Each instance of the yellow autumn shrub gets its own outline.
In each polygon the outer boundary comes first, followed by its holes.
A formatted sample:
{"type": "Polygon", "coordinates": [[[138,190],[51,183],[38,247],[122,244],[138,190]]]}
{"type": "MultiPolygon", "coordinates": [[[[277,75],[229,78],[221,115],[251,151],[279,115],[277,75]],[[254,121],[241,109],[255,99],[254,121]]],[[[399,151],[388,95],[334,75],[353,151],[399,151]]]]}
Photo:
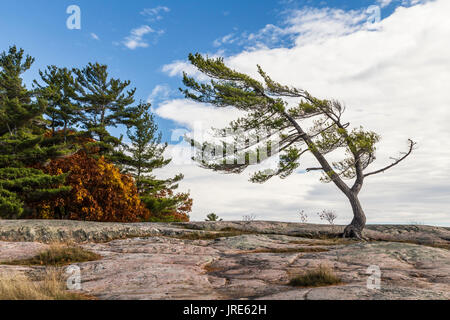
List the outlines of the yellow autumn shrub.
{"type": "Polygon", "coordinates": [[[48,201],[33,204],[34,208],[33,218],[44,219],[65,219],[110,222],[135,222],[148,220],[150,213],[141,202],[136,186],[132,177],[121,173],[118,168],[101,157],[97,159],[90,156],[83,151],[81,151],[69,157],[53,160],[47,165],[41,168],[45,173],[52,174],[69,173],[66,179],[66,184],[73,187],[68,195],[48,201]]]}

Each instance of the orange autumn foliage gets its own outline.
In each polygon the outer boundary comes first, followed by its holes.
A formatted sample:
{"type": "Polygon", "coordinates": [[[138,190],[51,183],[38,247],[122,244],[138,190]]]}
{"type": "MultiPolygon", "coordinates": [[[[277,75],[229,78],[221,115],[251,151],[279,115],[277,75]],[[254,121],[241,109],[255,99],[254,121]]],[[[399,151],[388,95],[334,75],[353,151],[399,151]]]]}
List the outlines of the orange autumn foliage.
{"type": "Polygon", "coordinates": [[[55,175],[62,173],[70,172],[66,179],[66,184],[72,187],[69,195],[49,201],[36,204],[36,218],[47,219],[65,219],[110,222],[134,222],[145,221],[149,219],[150,213],[141,201],[136,187],[132,177],[120,173],[119,169],[101,157],[97,159],[89,156],[83,150],[69,157],[53,160],[47,165],[41,168],[46,173],[55,175]]]}

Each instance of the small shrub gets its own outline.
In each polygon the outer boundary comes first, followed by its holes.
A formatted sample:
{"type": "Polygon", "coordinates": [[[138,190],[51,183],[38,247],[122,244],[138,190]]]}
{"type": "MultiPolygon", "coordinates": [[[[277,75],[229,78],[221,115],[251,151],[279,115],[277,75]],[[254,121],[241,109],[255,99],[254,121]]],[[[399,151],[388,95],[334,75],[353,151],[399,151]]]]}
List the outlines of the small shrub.
{"type": "Polygon", "coordinates": [[[248,215],[244,215],[243,217],[243,221],[248,222],[254,221],[256,219],[256,215],[252,214],[248,215]]]}
{"type": "Polygon", "coordinates": [[[321,265],[316,269],[307,271],[303,274],[298,276],[291,279],[289,283],[291,286],[306,287],[313,287],[326,286],[338,284],[342,282],[340,278],[336,275],[333,272],[330,268],[321,265]]]}
{"type": "Polygon", "coordinates": [[[34,219],[62,219],[107,222],[140,222],[149,218],[150,213],[141,201],[133,177],[121,173],[119,168],[102,157],[98,158],[83,151],[79,152],[68,157],[58,158],[39,168],[46,174],[54,175],[67,174],[65,182],[72,189],[67,195],[48,200],[27,204],[34,208],[33,213],[25,218],[34,219]]]}
{"type": "Polygon", "coordinates": [[[305,210],[303,210],[299,213],[300,217],[301,223],[307,223],[308,219],[308,214],[303,211],[305,210]]]}
{"type": "Polygon", "coordinates": [[[322,210],[321,212],[317,213],[320,219],[323,220],[327,221],[330,225],[334,225],[334,221],[337,217],[337,215],[334,211],[330,210],[322,210]]]}
{"type": "Polygon", "coordinates": [[[189,222],[190,219],[189,214],[192,210],[193,200],[188,193],[177,193],[175,194],[173,190],[165,188],[153,194],[141,195],[141,200],[151,215],[144,221],[149,222],[189,222]]]}
{"type": "Polygon", "coordinates": [[[51,245],[50,248],[37,254],[37,255],[31,258],[11,261],[3,262],[3,264],[14,265],[35,265],[56,266],[60,266],[69,265],[75,263],[91,261],[97,260],[101,259],[101,256],[97,254],[83,249],[79,247],[72,247],[65,245],[51,245]]]}
{"type": "Polygon", "coordinates": [[[410,221],[409,224],[412,225],[421,226],[425,225],[425,223],[418,221],[410,221]]]}
{"type": "Polygon", "coordinates": [[[207,215],[207,219],[204,220],[208,222],[217,221],[223,221],[223,219],[220,219],[219,216],[214,213],[211,213],[207,215]]]}

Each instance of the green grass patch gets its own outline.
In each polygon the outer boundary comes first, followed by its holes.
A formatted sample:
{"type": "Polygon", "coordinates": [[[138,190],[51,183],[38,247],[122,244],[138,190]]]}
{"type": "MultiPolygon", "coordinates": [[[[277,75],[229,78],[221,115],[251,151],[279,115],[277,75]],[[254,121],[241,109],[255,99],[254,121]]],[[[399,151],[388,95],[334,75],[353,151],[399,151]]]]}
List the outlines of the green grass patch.
{"type": "Polygon", "coordinates": [[[307,271],[303,274],[295,277],[290,280],[289,285],[297,287],[314,287],[327,286],[334,285],[342,283],[342,280],[336,275],[333,272],[329,267],[320,266],[316,269],[307,271]]]}

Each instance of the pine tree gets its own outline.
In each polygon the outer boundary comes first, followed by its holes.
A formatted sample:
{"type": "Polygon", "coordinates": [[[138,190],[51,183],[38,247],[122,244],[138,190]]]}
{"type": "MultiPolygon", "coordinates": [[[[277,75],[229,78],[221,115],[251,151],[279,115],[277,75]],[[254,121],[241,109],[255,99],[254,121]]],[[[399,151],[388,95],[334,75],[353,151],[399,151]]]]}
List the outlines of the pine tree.
{"type": "Polygon", "coordinates": [[[68,131],[69,127],[75,124],[78,119],[77,117],[79,112],[78,105],[74,102],[75,94],[75,80],[71,71],[66,68],[59,68],[55,66],[48,66],[45,71],[39,71],[43,85],[34,80],[34,84],[41,97],[46,99],[48,103],[45,113],[50,122],[50,127],[54,136],[58,128],[62,128],[65,142],[67,139],[68,131]]]}
{"type": "Polygon", "coordinates": [[[364,172],[375,160],[376,143],[381,139],[377,133],[359,128],[349,129],[349,123],[343,121],[344,106],[337,101],[317,99],[304,90],[282,85],[273,80],[258,66],[262,82],[227,67],[222,58],[215,59],[205,58],[199,54],[190,55],[189,60],[201,72],[212,79],[210,83],[200,83],[185,74],[183,81],[187,89],[181,90],[187,98],[200,102],[212,104],[218,107],[234,107],[245,112],[244,116],[230,123],[229,127],[217,131],[217,135],[222,141],[217,144],[192,142],[198,149],[200,155],[196,158],[203,167],[229,173],[240,173],[250,165],[257,164],[271,156],[279,154],[279,165],[277,169],[260,171],[252,176],[251,182],[262,183],[275,176],[285,178],[295,172],[300,165],[300,158],[308,152],[318,163],[317,167],[306,168],[306,172],[317,171],[322,172],[324,182],[332,182],[343,192],[350,202],[353,212],[353,220],[344,230],[344,237],[363,238],[362,233],[366,223],[366,218],[358,196],[365,180],[369,177],[387,170],[397,165],[409,156],[414,149],[415,143],[409,139],[408,150],[395,159],[392,164],[371,172],[364,172]],[[332,162],[325,156],[338,149],[345,151],[346,157],[340,161],[332,162]],[[224,138],[235,132],[235,143],[230,148],[224,138]],[[344,179],[353,179],[353,184],[348,186],[344,179]],[[313,124],[310,128],[306,129],[307,124],[313,124]],[[296,103],[291,102],[296,98],[296,103]]]}
{"type": "Polygon", "coordinates": [[[127,155],[123,157],[121,163],[124,167],[127,173],[131,174],[135,180],[140,195],[142,200],[150,211],[152,215],[160,221],[164,216],[168,217],[179,211],[183,211],[182,215],[190,211],[192,201],[187,194],[182,193],[174,194],[174,190],[178,188],[178,182],[184,178],[181,173],[173,178],[164,180],[158,179],[152,174],[155,169],[162,168],[170,163],[172,159],[166,159],[162,156],[167,147],[167,143],[161,144],[162,135],[158,132],[158,128],[153,116],[149,111],[151,104],[141,103],[133,109],[133,116],[131,120],[127,135],[131,143],[126,147],[127,155]]]}
{"type": "Polygon", "coordinates": [[[214,213],[211,213],[207,215],[207,219],[204,220],[208,222],[223,221],[223,219],[219,218],[219,216],[214,213]]]}
{"type": "Polygon", "coordinates": [[[123,81],[109,77],[107,66],[96,63],[89,63],[84,69],[72,69],[76,76],[76,99],[80,104],[80,115],[78,122],[84,130],[87,130],[91,137],[97,141],[100,148],[100,154],[107,156],[108,160],[115,162],[115,157],[121,158],[122,154],[115,154],[117,147],[122,145],[121,139],[113,136],[108,132],[108,128],[124,124],[128,124],[130,116],[130,106],[134,101],[135,88],[125,91],[130,84],[130,81],[123,81]]]}
{"type": "Polygon", "coordinates": [[[165,184],[165,182],[158,182],[151,173],[155,169],[164,167],[171,162],[171,159],[164,159],[163,154],[167,147],[167,144],[161,144],[162,135],[158,131],[158,127],[154,120],[153,115],[149,113],[150,104],[140,103],[134,110],[133,115],[132,126],[128,128],[127,135],[131,143],[125,147],[129,156],[123,159],[122,163],[126,168],[125,170],[132,175],[135,179],[138,190],[142,194],[150,193],[161,184],[165,184]]]}
{"type": "Polygon", "coordinates": [[[28,56],[23,60],[24,51],[11,46],[8,53],[3,52],[0,57],[0,67],[2,70],[0,74],[0,137],[7,133],[12,136],[17,133],[18,129],[43,113],[45,109],[45,103],[42,99],[32,101],[33,93],[27,90],[23,84],[20,75],[29,69],[34,62],[34,58],[28,56]]]}
{"type": "Polygon", "coordinates": [[[8,52],[3,52],[0,56],[0,216],[7,218],[23,216],[25,204],[41,199],[50,198],[67,191],[68,187],[60,187],[65,180],[65,175],[52,176],[44,174],[39,170],[30,168],[33,164],[43,163],[52,158],[60,156],[67,152],[64,147],[56,145],[52,139],[45,139],[42,115],[46,106],[45,100],[26,89],[20,76],[29,69],[35,60],[29,56],[24,57],[24,50],[11,46],[8,52]]]}

